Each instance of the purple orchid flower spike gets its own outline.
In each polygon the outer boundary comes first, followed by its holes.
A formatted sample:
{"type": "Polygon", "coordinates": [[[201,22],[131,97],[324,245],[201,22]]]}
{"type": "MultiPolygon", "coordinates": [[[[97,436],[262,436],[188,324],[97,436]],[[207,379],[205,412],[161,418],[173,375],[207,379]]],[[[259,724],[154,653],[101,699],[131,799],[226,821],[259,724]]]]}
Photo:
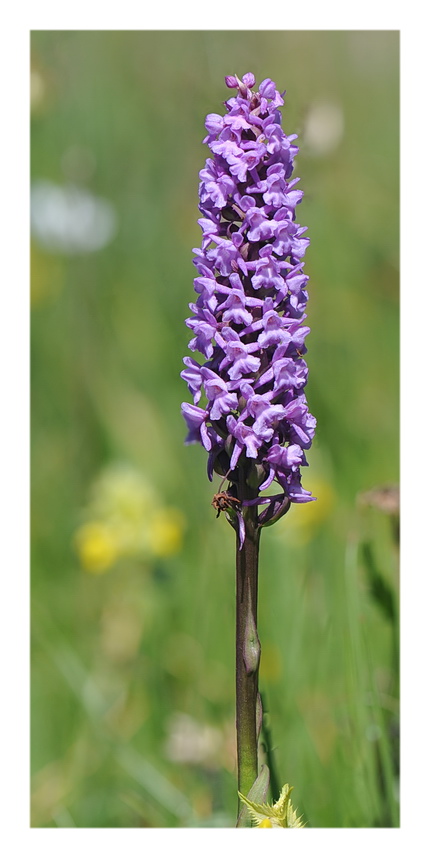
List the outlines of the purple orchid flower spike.
{"type": "MultiPolygon", "coordinates": [[[[303,234],[307,229],[296,223],[295,210],[304,193],[295,187],[299,179],[291,179],[296,154],[295,135],[286,136],[281,126],[280,108],[284,102],[273,81],[267,79],[254,92],[255,78],[250,72],[241,79],[234,75],[226,77],[227,86],[238,93],[225,102],[226,114],[208,114],[205,124],[208,133],[204,140],[212,154],[200,173],[199,202],[202,245],[194,259],[199,275],[193,280],[198,298],[186,323],[194,335],[189,345],[194,357],[184,359],[186,369],[182,372],[195,404],[182,406],[189,431],[186,443],[200,442],[210,454],[210,468],[224,477],[229,474],[230,484],[253,486],[257,498],[264,498],[258,491],[276,481],[287,505],[314,500],[310,492],[301,489],[301,468],[308,464],[296,451],[309,449],[317,423],[308,410],[304,389],[307,379],[305,339],[310,329],[304,324],[307,296],[303,257],[309,241],[303,234]],[[199,351],[204,359],[200,365],[194,356],[199,351]]],[[[259,519],[259,526],[266,526],[279,518],[278,504],[264,502],[265,508],[259,519]]],[[[237,510],[226,517],[237,527],[237,510]]]]}
{"type": "Polygon", "coordinates": [[[196,302],[190,305],[192,315],[185,320],[193,335],[188,346],[194,355],[184,358],[185,369],[181,373],[194,402],[181,405],[188,430],[186,443],[201,443],[208,453],[208,477],[212,480],[214,470],[223,480],[212,502],[218,517],[222,511],[237,534],[237,592],[246,594],[237,615],[238,756],[239,790],[246,795],[256,777],[256,738],[248,732],[255,718],[256,677],[258,666],[255,625],[257,593],[258,545],[261,529],[278,521],[294,503],[305,503],[316,499],[301,485],[301,469],[307,466],[305,455],[314,438],[316,419],[310,414],[304,392],[308,374],[305,340],[309,332],[305,313],[308,297],[303,258],[309,243],[305,228],[296,223],[296,209],[304,193],[296,187],[299,178],[291,179],[298,150],[295,133],[288,136],[282,128],[280,108],[285,103],[274,82],[266,78],[256,90],[254,74],[248,73],[241,78],[231,74],[224,79],[229,90],[237,91],[224,103],[225,114],[210,113],[206,118],[206,144],[211,154],[200,173],[199,198],[201,247],[194,250],[196,302]],[[243,652],[248,653],[244,676],[243,652]],[[198,351],[202,356],[200,363],[195,359],[198,351]],[[270,487],[270,495],[261,494],[270,487]]]}

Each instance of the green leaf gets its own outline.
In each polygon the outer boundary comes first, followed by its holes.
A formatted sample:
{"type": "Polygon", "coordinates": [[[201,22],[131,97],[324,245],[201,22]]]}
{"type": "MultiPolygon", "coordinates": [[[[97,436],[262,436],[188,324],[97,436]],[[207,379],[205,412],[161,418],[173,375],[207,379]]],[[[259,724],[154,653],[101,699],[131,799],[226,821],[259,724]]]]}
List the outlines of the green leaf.
{"type": "MultiPolygon", "coordinates": [[[[262,802],[267,798],[269,787],[270,773],[267,765],[263,764],[259,774],[253,784],[248,794],[248,798],[252,801],[257,802],[262,802]]],[[[247,814],[247,808],[245,805],[240,811],[237,822],[236,827],[242,827],[246,824],[247,814]]],[[[243,799],[239,792],[239,796],[243,802],[243,799]]]]}

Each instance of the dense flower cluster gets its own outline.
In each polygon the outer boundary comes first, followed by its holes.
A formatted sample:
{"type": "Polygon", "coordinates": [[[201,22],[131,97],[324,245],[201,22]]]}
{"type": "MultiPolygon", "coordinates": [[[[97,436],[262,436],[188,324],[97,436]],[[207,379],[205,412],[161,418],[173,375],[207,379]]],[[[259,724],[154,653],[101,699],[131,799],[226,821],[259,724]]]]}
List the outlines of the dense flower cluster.
{"type": "Polygon", "coordinates": [[[251,91],[256,79],[249,72],[241,80],[235,76],[226,77],[226,85],[239,93],[225,102],[226,115],[210,114],[206,117],[206,142],[213,155],[200,172],[199,208],[203,216],[199,221],[203,233],[201,249],[194,249],[197,272],[193,285],[198,296],[186,323],[193,333],[189,348],[202,354],[206,360],[202,365],[190,357],[183,358],[186,368],[181,374],[193,396],[194,404],[183,403],[182,412],[189,430],[186,443],[200,442],[209,453],[208,473],[211,480],[214,469],[234,482],[236,469],[244,466],[262,491],[275,480],[283,491],[275,497],[294,502],[313,501],[312,494],[301,487],[300,467],[306,465],[305,451],[311,444],[317,422],[309,412],[304,392],[308,371],[304,358],[308,328],[304,323],[308,296],[302,259],[310,240],[302,235],[307,229],[295,223],[295,208],[304,194],[295,187],[299,179],[290,180],[298,147],[293,143],[297,136],[283,133],[279,109],[284,100],[270,79],[263,80],[257,91],[251,91]]]}

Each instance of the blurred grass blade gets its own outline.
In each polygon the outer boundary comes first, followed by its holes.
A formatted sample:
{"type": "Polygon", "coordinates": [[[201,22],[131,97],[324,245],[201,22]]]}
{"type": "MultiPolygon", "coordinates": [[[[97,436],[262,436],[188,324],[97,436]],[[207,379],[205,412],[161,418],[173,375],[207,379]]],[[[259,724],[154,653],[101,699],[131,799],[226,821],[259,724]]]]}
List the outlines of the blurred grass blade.
{"type": "MultiPolygon", "coordinates": [[[[74,651],[64,643],[53,649],[47,642],[43,641],[46,650],[73,692],[89,716],[93,724],[97,724],[98,732],[103,731],[112,743],[112,753],[121,767],[170,813],[182,821],[193,819],[193,809],[185,795],[179,790],[150,763],[146,760],[132,747],[121,742],[109,729],[103,717],[111,705],[103,696],[92,678],[74,651]]],[[[61,637],[57,634],[57,641],[61,637]]]]}
{"type": "Polygon", "coordinates": [[[133,778],[151,795],[177,818],[189,821],[193,815],[192,807],[185,795],[169,782],[157,769],[130,746],[122,745],[117,748],[115,755],[117,760],[127,773],[133,778]]]}

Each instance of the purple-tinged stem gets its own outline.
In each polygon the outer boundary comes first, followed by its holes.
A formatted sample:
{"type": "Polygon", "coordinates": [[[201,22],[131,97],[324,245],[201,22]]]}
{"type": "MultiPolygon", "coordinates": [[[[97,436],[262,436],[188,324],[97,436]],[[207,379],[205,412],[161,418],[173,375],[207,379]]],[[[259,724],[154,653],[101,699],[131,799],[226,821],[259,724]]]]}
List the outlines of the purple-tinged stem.
{"type": "MultiPolygon", "coordinates": [[[[243,795],[247,795],[258,775],[258,728],[257,719],[258,673],[260,657],[260,644],[257,631],[258,564],[260,528],[257,523],[257,506],[244,508],[245,530],[245,538],[241,549],[239,534],[236,543],[236,719],[237,741],[238,789],[243,795]]],[[[238,487],[238,496],[240,500],[249,499],[256,494],[243,482],[238,487]]]]}

